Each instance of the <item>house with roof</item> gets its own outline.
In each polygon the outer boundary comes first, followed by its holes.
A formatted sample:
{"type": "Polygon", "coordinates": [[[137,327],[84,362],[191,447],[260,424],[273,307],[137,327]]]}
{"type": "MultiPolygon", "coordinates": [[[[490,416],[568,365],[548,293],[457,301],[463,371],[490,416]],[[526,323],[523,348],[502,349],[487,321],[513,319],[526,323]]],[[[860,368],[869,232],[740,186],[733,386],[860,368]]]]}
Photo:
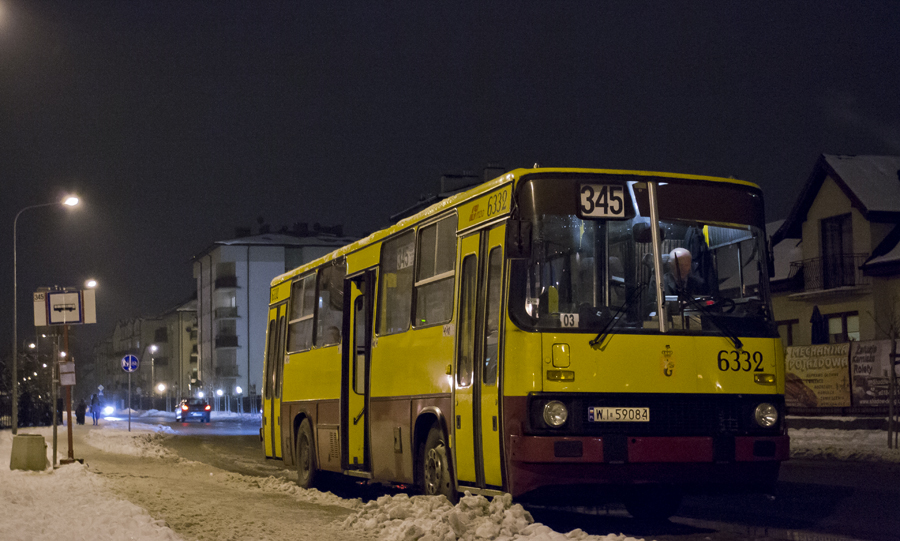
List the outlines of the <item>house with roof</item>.
{"type": "Polygon", "coordinates": [[[788,216],[771,236],[776,262],[775,275],[772,281],[774,312],[785,346],[790,346],[884,339],[892,314],[900,315],[900,156],[859,156],[821,155],[788,216]]]}
{"type": "Polygon", "coordinates": [[[262,225],[258,235],[250,235],[247,229],[238,229],[235,238],[215,242],[193,258],[193,271],[197,286],[197,332],[198,360],[189,383],[193,392],[217,393],[221,389],[224,395],[258,400],[262,382],[265,337],[268,320],[269,287],[272,278],[356,240],[350,237],[344,237],[340,226],[326,227],[299,223],[272,233],[267,225],[262,225]]]}
{"type": "Polygon", "coordinates": [[[861,156],[823,155],[818,159],[786,220],[767,225],[774,254],[774,275],[771,281],[774,316],[786,350],[786,406],[794,414],[887,414],[896,379],[892,384],[890,353],[895,346],[888,338],[900,330],[900,156],[861,156]]]}

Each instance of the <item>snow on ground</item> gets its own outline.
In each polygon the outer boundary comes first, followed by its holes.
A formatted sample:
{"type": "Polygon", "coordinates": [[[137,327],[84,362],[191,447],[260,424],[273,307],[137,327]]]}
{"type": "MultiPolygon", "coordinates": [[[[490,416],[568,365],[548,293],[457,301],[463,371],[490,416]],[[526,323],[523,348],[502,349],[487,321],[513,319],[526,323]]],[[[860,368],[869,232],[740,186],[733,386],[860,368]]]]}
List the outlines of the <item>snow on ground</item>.
{"type": "MultiPolygon", "coordinates": [[[[341,507],[353,511],[335,527],[361,536],[400,541],[420,539],[424,541],[485,539],[542,541],[570,539],[588,541],[632,539],[621,535],[596,536],[577,530],[563,534],[534,521],[529,513],[507,495],[489,500],[481,496],[465,495],[455,507],[442,497],[409,496],[405,494],[383,497],[365,504],[315,490],[303,490],[290,481],[273,477],[263,478],[225,472],[219,483],[224,489],[266,495],[282,494],[294,500],[312,504],[341,507]]],[[[0,539],[114,539],[159,540],[182,539],[161,520],[156,520],[143,508],[115,495],[104,478],[78,463],[40,472],[12,471],[0,466],[0,506],[5,517],[0,523],[0,539]]],[[[134,420],[175,414],[154,411],[132,413],[131,432],[128,431],[127,412],[119,412],[96,427],[85,427],[84,442],[106,453],[153,460],[159,459],[201,469],[200,464],[180,459],[161,444],[168,438],[177,437],[171,428],[134,420]]],[[[791,429],[790,433],[793,458],[900,462],[900,449],[888,450],[886,432],[876,430],[791,429]]],[[[9,430],[0,433],[0,457],[10,457],[13,437],[9,430]]],[[[50,427],[21,429],[21,433],[36,433],[44,436],[49,445],[52,432],[50,427]]],[[[65,453],[65,426],[59,430],[60,452],[65,453]]]]}
{"type": "Polygon", "coordinates": [[[815,428],[817,429],[789,429],[791,453],[791,458],[844,460],[851,461],[868,461],[895,462],[900,463],[900,448],[888,449],[887,444],[887,432],[882,430],[840,430],[815,428]]]}
{"type": "Polygon", "coordinates": [[[176,434],[170,427],[163,425],[154,426],[141,423],[131,423],[131,429],[129,433],[127,421],[106,421],[96,429],[92,429],[85,438],[86,443],[105,452],[135,456],[160,458],[175,455],[161,445],[161,441],[176,434]]]}
{"type": "MultiPolygon", "coordinates": [[[[153,519],[146,510],[126,500],[116,497],[105,487],[102,477],[88,471],[82,464],[74,463],[54,470],[48,469],[42,472],[26,472],[0,467],[0,505],[4,517],[0,524],[0,539],[9,540],[64,539],[75,540],[173,540],[181,538],[161,521],[153,519]]],[[[13,436],[10,430],[0,433],[0,457],[11,456],[13,436]]],[[[51,427],[44,427],[20,432],[41,434],[50,442],[51,427]]],[[[52,458],[48,449],[48,461],[52,458]]]]}
{"type": "Polygon", "coordinates": [[[622,535],[610,534],[606,536],[590,535],[579,529],[563,534],[533,520],[532,516],[521,505],[512,503],[512,497],[508,494],[494,498],[490,501],[484,497],[466,493],[454,507],[444,496],[409,496],[405,494],[381,497],[366,504],[357,514],[346,519],[343,526],[374,534],[379,538],[394,541],[473,541],[477,539],[546,541],[567,540],[592,541],[621,541],[635,539],[622,535]]]}

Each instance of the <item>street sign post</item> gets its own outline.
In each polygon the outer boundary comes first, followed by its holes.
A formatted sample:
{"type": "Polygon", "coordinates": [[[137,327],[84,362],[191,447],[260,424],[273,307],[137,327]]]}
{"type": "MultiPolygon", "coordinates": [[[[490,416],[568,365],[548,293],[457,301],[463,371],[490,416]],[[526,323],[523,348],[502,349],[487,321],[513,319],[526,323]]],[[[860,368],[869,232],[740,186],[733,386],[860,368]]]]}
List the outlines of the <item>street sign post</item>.
{"type": "Polygon", "coordinates": [[[128,415],[128,430],[130,433],[131,423],[131,373],[137,370],[140,364],[138,357],[130,354],[122,358],[121,363],[123,370],[128,373],[128,401],[127,405],[128,415]]]}
{"type": "MultiPolygon", "coordinates": [[[[75,462],[73,447],[72,422],[72,388],[75,384],[75,371],[73,359],[69,355],[68,329],[69,325],[91,324],[96,323],[96,308],[95,291],[91,289],[63,288],[56,287],[52,288],[41,288],[33,294],[34,312],[34,322],[36,327],[47,326],[63,326],[64,352],[67,357],[67,363],[60,363],[59,356],[54,359],[53,373],[59,376],[59,381],[54,377],[52,394],[54,415],[56,410],[56,387],[59,382],[65,389],[65,396],[68,439],[68,457],[59,463],[64,464],[75,462]]],[[[13,392],[13,434],[16,433],[18,423],[17,416],[17,396],[14,383],[13,392]]],[[[53,423],[54,461],[56,456],[57,427],[55,419],[53,423]]]]}

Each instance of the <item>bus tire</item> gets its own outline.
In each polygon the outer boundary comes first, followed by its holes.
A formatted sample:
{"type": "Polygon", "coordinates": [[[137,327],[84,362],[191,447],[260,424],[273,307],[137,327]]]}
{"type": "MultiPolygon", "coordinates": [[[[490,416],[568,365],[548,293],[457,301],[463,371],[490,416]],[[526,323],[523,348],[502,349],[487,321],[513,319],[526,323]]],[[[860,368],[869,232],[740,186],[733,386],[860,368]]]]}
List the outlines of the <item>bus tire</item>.
{"type": "Polygon", "coordinates": [[[625,508],[632,517],[639,520],[653,522],[667,521],[670,517],[676,514],[681,504],[682,495],[679,490],[670,486],[647,485],[632,487],[626,491],[624,499],[625,508]]]}
{"type": "Polygon", "coordinates": [[[316,461],[311,426],[308,419],[304,419],[301,423],[298,429],[296,447],[297,484],[303,488],[313,488],[316,475],[316,461]]]}
{"type": "Polygon", "coordinates": [[[420,462],[420,476],[422,493],[426,495],[443,495],[454,505],[458,500],[451,473],[445,438],[439,424],[435,423],[430,430],[423,447],[420,462]]]}

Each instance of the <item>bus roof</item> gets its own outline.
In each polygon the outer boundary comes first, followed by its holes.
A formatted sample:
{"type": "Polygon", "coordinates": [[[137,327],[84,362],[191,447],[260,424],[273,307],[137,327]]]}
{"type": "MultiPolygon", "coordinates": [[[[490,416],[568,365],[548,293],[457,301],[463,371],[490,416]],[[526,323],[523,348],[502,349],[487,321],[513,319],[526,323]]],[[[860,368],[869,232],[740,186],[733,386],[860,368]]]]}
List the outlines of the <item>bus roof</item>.
{"type": "Polygon", "coordinates": [[[273,287],[340,257],[354,252],[372,243],[384,239],[417,223],[483,194],[497,187],[531,174],[574,173],[601,174],[607,175],[661,177],[738,184],[760,190],[759,186],[750,182],[732,178],[662,172],[608,169],[564,168],[519,168],[505,173],[496,178],[444,199],[413,215],[403,219],[391,226],[380,230],[317,259],[275,277],[270,283],[273,287]]]}

